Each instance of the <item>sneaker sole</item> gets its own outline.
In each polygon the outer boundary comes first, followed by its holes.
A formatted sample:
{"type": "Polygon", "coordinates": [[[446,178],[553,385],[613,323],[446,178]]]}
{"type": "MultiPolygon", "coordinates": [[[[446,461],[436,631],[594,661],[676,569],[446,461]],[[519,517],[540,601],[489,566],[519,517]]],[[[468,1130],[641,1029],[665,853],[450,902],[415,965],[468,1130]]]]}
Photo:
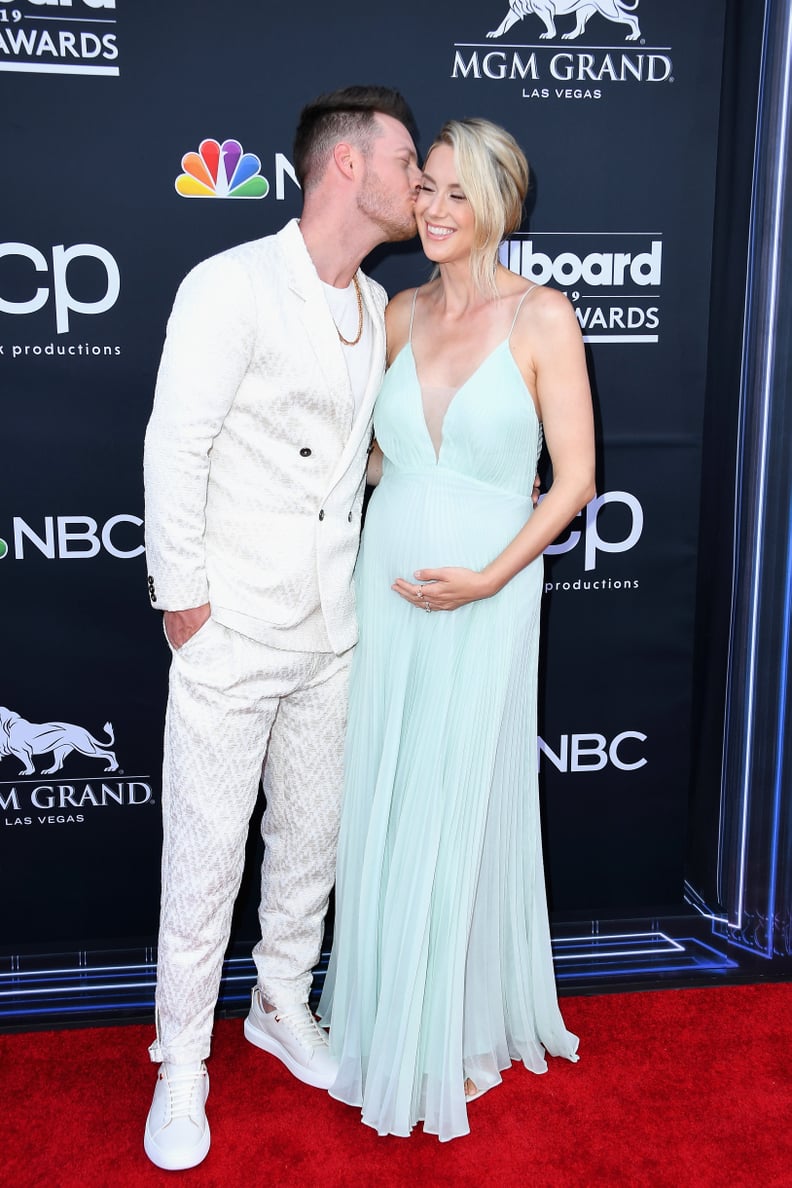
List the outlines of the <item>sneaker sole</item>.
{"type": "Polygon", "coordinates": [[[200,1144],[196,1148],[188,1161],[180,1160],[168,1156],[160,1150],[154,1137],[150,1132],[147,1121],[144,1136],[144,1150],[150,1161],[158,1167],[164,1170],[185,1170],[196,1166],[205,1159],[210,1148],[211,1138],[208,1122],[200,1144]]]}
{"type": "Polygon", "coordinates": [[[319,1074],[313,1073],[298,1062],[290,1054],[278,1041],[258,1028],[250,1019],[246,1017],[244,1025],[244,1036],[250,1043],[274,1056],[285,1065],[292,1074],[302,1082],[310,1086],[325,1090],[329,1090],[335,1080],[335,1074],[331,1077],[323,1077],[319,1074]]]}

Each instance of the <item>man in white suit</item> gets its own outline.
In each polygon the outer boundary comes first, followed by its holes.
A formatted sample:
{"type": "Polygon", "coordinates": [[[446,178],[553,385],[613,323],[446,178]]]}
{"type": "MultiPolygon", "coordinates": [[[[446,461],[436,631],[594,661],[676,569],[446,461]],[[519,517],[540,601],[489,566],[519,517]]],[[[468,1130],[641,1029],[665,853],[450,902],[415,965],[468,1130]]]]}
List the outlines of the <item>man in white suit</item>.
{"type": "Polygon", "coordinates": [[[334,876],[349,662],[356,635],[352,573],[357,551],[373,403],[384,371],[384,290],[359,271],[360,261],[378,244],[415,235],[414,200],[420,174],[410,129],[413,117],[400,95],[384,88],[353,87],[321,98],[303,110],[293,160],[304,191],[304,212],[275,235],[239,246],[201,263],[182,283],[170,319],[145,446],[146,530],[150,599],[164,614],[164,630],[172,652],[163,777],[164,832],[157,996],[157,1037],[149,1052],[160,1068],[145,1132],[145,1150],[155,1165],[176,1171],[203,1160],[211,1142],[205,1110],[212,1017],[242,869],[247,829],[263,770],[266,800],[260,917],[262,937],[254,952],[258,976],[244,1033],[252,1043],[273,1054],[306,1084],[328,1089],[337,1071],[307,1002],[334,876]]]}

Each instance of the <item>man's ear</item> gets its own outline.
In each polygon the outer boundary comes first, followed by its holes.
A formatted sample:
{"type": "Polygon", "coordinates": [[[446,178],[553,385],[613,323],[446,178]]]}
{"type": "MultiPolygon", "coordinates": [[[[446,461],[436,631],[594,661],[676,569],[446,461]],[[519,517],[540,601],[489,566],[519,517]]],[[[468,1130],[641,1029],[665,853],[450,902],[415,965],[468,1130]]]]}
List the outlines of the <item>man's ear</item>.
{"type": "Polygon", "coordinates": [[[353,145],[343,141],[336,144],[333,149],[333,161],[335,166],[347,180],[352,180],[358,168],[358,154],[353,145]]]}

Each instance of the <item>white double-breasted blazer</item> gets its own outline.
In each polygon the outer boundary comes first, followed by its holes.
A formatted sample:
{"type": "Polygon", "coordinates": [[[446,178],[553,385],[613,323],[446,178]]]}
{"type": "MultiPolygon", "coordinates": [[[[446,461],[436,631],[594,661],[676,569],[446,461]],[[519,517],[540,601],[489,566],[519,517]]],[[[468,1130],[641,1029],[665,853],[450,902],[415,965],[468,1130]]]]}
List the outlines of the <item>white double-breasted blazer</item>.
{"type": "Polygon", "coordinates": [[[385,369],[384,290],[359,271],[358,280],[373,329],[372,368],[357,416],[343,351],[320,282],[295,219],[275,235],[240,245],[200,263],[181,284],[169,322],[145,444],[146,535],[149,593],[153,606],[165,610],[187,609],[209,602],[216,619],[246,617],[255,624],[254,637],[288,649],[345,651],[357,641],[352,574],[359,546],[360,520],[374,401],[385,369]]]}

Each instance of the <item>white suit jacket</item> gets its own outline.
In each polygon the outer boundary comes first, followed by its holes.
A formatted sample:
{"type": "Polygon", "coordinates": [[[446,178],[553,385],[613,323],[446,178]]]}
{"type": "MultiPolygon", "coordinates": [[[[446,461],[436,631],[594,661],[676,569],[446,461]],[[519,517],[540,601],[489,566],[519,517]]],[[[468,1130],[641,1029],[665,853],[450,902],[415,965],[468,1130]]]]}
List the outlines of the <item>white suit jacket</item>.
{"type": "Polygon", "coordinates": [[[318,276],[306,248],[296,219],[275,235],[240,245],[200,263],[182,282],[170,318],[145,445],[146,537],[151,602],[159,609],[186,609],[210,602],[215,618],[244,615],[255,623],[254,637],[287,649],[345,651],[357,641],[352,574],[359,546],[360,519],[374,400],[384,375],[384,289],[359,272],[358,279],[374,333],[371,376],[357,417],[342,348],[318,276]]]}

